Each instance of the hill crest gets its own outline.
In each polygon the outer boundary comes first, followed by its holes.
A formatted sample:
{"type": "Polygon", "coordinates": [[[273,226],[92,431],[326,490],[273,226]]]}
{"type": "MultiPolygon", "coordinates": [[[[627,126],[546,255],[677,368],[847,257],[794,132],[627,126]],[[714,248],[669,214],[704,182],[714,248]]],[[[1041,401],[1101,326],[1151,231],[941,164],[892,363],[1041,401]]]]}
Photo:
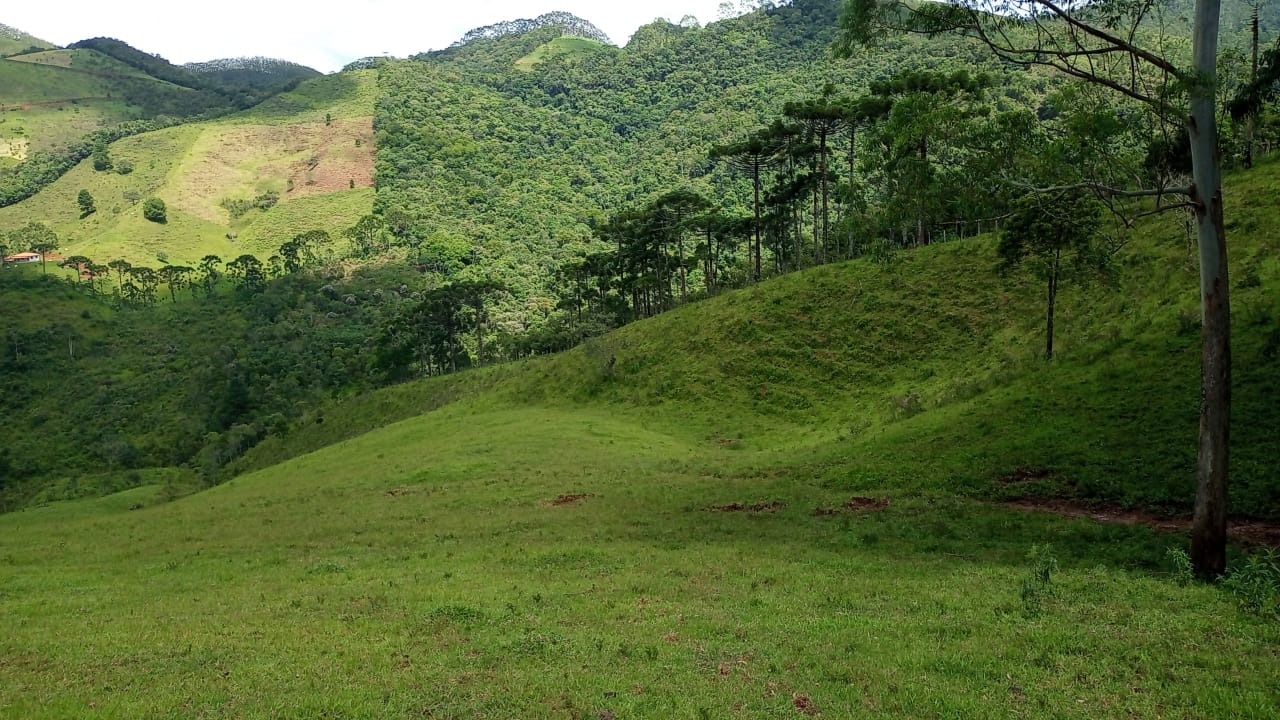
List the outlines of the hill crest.
{"type": "Polygon", "coordinates": [[[213,73],[229,71],[250,71],[268,73],[290,72],[294,71],[306,73],[310,76],[317,76],[323,73],[309,67],[283,59],[260,56],[247,57],[222,58],[199,62],[185,63],[182,67],[197,73],[213,73]]]}
{"type": "Polygon", "coordinates": [[[562,30],[564,34],[583,37],[607,44],[613,44],[609,36],[589,21],[567,12],[557,11],[544,14],[532,19],[515,19],[477,28],[468,32],[450,47],[456,48],[481,39],[495,39],[512,35],[520,35],[547,28],[556,28],[562,30]]]}
{"type": "Polygon", "coordinates": [[[33,49],[50,49],[56,47],[53,43],[37,38],[22,30],[15,27],[0,23],[0,57],[23,53],[33,49]]]}

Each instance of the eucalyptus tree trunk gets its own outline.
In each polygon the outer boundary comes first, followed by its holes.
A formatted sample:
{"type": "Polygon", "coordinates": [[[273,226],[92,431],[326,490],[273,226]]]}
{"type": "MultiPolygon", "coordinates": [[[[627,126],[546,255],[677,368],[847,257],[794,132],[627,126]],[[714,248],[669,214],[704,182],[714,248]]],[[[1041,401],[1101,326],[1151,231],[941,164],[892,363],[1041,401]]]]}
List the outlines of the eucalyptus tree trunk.
{"type": "Polygon", "coordinates": [[[1221,0],[1196,0],[1193,28],[1193,70],[1196,82],[1192,85],[1188,123],[1193,169],[1193,196],[1199,246],[1202,304],[1202,394],[1197,463],[1197,491],[1193,525],[1191,558],[1197,574],[1205,578],[1221,577],[1226,568],[1229,432],[1231,395],[1230,306],[1221,178],[1221,165],[1215,109],[1216,63],[1221,0]]]}
{"type": "Polygon", "coordinates": [[[761,201],[761,164],[757,161],[753,167],[754,213],[753,237],[754,241],[753,251],[754,257],[754,281],[759,282],[762,278],[762,252],[761,229],[762,216],[761,201]]]}
{"type": "MultiPolygon", "coordinates": [[[[1251,19],[1252,49],[1250,82],[1256,82],[1258,70],[1259,50],[1259,16],[1260,0],[1252,6],[1251,19]]],[[[1256,130],[1256,113],[1250,113],[1245,120],[1245,152],[1243,160],[1244,168],[1253,168],[1254,145],[1256,130]]]]}
{"type": "Polygon", "coordinates": [[[1054,349],[1055,317],[1055,310],[1061,264],[1061,250],[1055,250],[1051,262],[1048,275],[1047,320],[1046,335],[1046,361],[1052,361],[1054,349]]]}
{"type": "Polygon", "coordinates": [[[819,264],[826,262],[826,253],[829,243],[829,179],[828,156],[828,133],[823,130],[819,132],[820,146],[819,150],[822,197],[822,235],[818,261],[819,264]]]}
{"type": "Polygon", "coordinates": [[[927,137],[921,137],[919,145],[919,156],[922,171],[920,188],[917,189],[921,194],[918,204],[917,229],[917,236],[916,241],[917,245],[922,247],[928,244],[928,235],[925,220],[925,210],[924,189],[928,171],[928,142],[927,137]]]}

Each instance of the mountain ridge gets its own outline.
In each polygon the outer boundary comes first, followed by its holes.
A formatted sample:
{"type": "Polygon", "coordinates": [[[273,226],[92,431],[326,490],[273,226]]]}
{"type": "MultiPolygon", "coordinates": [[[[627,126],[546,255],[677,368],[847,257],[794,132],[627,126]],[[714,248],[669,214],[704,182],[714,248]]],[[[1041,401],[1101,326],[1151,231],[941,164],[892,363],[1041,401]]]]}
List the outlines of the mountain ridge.
{"type": "Polygon", "coordinates": [[[522,35],[534,31],[549,28],[564,30],[564,34],[588,38],[610,45],[614,44],[607,34],[590,22],[574,14],[562,11],[553,11],[531,19],[525,18],[510,20],[476,28],[464,34],[462,38],[451,45],[453,49],[481,39],[495,39],[511,35],[522,35]]]}

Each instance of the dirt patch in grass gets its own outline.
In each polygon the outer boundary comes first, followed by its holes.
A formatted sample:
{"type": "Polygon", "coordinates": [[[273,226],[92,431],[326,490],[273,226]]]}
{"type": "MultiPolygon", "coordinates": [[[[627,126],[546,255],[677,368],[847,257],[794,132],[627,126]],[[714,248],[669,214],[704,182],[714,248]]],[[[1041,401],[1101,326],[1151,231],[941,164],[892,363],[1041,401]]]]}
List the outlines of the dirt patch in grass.
{"type": "Polygon", "coordinates": [[[1011,485],[1048,479],[1053,476],[1053,472],[1047,468],[1037,467],[1020,467],[1001,477],[997,481],[1004,485],[1011,485]]]}
{"type": "Polygon", "coordinates": [[[733,503],[722,505],[708,506],[707,510],[713,512],[727,513],[750,512],[765,512],[772,513],[786,508],[786,504],[780,501],[773,501],[750,504],[738,503],[733,503]]]}
{"type": "Polygon", "coordinates": [[[360,188],[372,187],[375,153],[371,117],[322,122],[269,125],[214,124],[206,127],[181,164],[181,175],[174,190],[180,209],[210,222],[222,224],[231,220],[221,204],[224,199],[251,199],[268,190],[278,192],[280,202],[360,188]]]}
{"type": "Polygon", "coordinates": [[[793,695],[793,705],[797,711],[806,716],[815,716],[819,714],[819,711],[811,698],[805,695],[797,693],[793,695]]]}
{"type": "Polygon", "coordinates": [[[290,175],[294,196],[331,193],[354,188],[373,187],[375,150],[371,118],[359,118],[350,120],[336,121],[326,126],[310,126],[306,132],[299,132],[312,149],[313,155],[290,166],[290,175]]]}
{"type": "Polygon", "coordinates": [[[579,494],[563,494],[549,501],[550,506],[558,507],[578,504],[588,499],[595,497],[595,494],[585,493],[579,494]]]}
{"type": "MultiPolygon", "coordinates": [[[[1096,506],[1060,499],[1020,499],[1006,503],[1007,506],[1029,511],[1047,512],[1066,517],[1091,519],[1100,522],[1135,526],[1142,525],[1166,532],[1189,532],[1192,526],[1192,519],[1188,517],[1167,515],[1145,511],[1105,506],[1096,506]]],[[[1228,521],[1228,534],[1231,539],[1246,544],[1280,547],[1280,524],[1244,518],[1238,518],[1228,521]]]]}
{"type": "Polygon", "coordinates": [[[840,514],[847,511],[856,512],[864,512],[883,511],[891,505],[891,500],[887,498],[876,498],[855,496],[838,508],[817,508],[814,512],[814,516],[831,516],[840,514]]]}
{"type": "Polygon", "coordinates": [[[408,487],[398,487],[386,491],[385,495],[393,498],[406,496],[413,493],[415,489],[408,487]]]}

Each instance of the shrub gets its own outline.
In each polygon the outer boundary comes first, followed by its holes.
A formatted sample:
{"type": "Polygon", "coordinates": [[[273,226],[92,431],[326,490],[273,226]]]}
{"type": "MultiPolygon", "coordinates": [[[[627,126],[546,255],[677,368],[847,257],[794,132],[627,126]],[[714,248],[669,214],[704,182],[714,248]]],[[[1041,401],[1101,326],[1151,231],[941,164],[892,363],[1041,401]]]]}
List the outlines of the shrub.
{"type": "Polygon", "coordinates": [[[1181,547],[1170,547],[1167,551],[1166,556],[1171,566],[1171,576],[1179,585],[1188,586],[1195,580],[1194,568],[1188,553],[1181,547]]]}
{"type": "Polygon", "coordinates": [[[1280,618],[1280,555],[1273,548],[1249,556],[1246,560],[1223,581],[1223,586],[1234,594],[1246,610],[1262,615],[1280,618]]]}
{"type": "Polygon", "coordinates": [[[143,208],[143,217],[149,221],[163,224],[167,222],[167,211],[165,203],[161,199],[152,197],[145,201],[143,208]]]}
{"type": "Polygon", "coordinates": [[[1028,554],[1031,567],[1028,574],[1022,579],[1020,597],[1025,615],[1029,617],[1039,615],[1043,608],[1044,599],[1053,595],[1052,574],[1058,570],[1058,561],[1049,545],[1033,545],[1028,554]]]}

